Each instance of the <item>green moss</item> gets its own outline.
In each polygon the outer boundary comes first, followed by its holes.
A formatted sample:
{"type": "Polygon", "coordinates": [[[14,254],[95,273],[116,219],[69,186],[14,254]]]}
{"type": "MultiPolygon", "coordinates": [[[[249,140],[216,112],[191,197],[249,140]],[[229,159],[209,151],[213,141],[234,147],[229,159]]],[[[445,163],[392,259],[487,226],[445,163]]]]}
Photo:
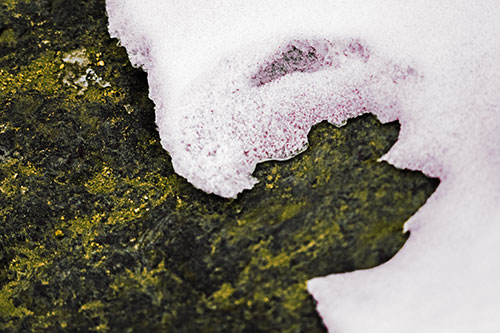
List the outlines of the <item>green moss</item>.
{"type": "Polygon", "coordinates": [[[130,66],[125,51],[107,36],[104,0],[80,1],[19,0],[0,2],[0,216],[0,331],[158,331],[249,332],[266,331],[305,332],[325,331],[305,288],[305,282],[312,277],[376,266],[392,257],[405,242],[402,225],[426,200],[438,184],[419,173],[400,170],[376,161],[395,143],[400,127],[395,123],[381,125],[374,117],[366,116],[353,120],[340,129],[322,122],[311,131],[309,149],[290,161],[262,163],[254,174],[261,182],[234,200],[227,200],[198,191],[174,173],[168,154],[162,149],[154,121],[153,103],[149,100],[145,73],[130,66]],[[64,61],[65,55],[84,48],[88,63],[81,64],[64,61]],[[75,82],[91,68],[96,74],[84,77],[89,85],[84,89],[75,82]],[[99,82],[110,82],[105,88],[99,82]]]}
{"type": "Polygon", "coordinates": [[[14,31],[15,30],[8,28],[10,29],[6,29],[0,33],[0,45],[2,45],[5,47],[12,47],[15,45],[16,37],[14,31]]]}

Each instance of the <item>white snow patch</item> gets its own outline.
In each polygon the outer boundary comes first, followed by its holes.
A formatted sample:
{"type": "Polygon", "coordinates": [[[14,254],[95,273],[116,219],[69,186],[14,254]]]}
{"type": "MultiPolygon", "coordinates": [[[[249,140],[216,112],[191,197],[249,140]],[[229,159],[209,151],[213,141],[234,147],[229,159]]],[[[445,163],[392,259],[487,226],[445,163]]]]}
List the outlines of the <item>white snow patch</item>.
{"type": "Polygon", "coordinates": [[[84,67],[90,64],[90,61],[87,56],[85,47],[81,49],[78,49],[64,54],[62,61],[66,63],[75,64],[79,66],[84,67]]]}
{"type": "Polygon", "coordinates": [[[284,1],[204,0],[107,0],[111,36],[118,37],[127,50],[132,63],[146,69],[163,147],[171,154],[175,170],[199,188],[231,198],[256,183],[251,175],[256,163],[263,160],[289,158],[305,147],[307,133],[313,124],[325,118],[339,126],[349,118],[371,111],[383,122],[398,119],[402,125],[398,141],[384,159],[398,167],[420,170],[443,180],[438,190],[405,227],[413,233],[404,248],[389,262],[374,269],[313,279],[307,286],[318,302],[318,309],[329,329],[338,332],[500,332],[500,265],[498,255],[500,251],[500,1],[416,0],[405,2],[394,0],[284,1]],[[315,56],[284,66],[283,56],[294,47],[304,53],[313,48],[315,56]],[[272,64],[282,66],[281,71],[272,70],[272,64]]]}

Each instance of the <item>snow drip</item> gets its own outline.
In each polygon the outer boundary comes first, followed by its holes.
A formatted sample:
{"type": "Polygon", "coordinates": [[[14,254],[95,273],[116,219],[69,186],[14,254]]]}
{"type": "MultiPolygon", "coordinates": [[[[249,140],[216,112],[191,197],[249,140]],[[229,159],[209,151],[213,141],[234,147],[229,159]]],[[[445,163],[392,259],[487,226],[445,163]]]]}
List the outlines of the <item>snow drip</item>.
{"type": "Polygon", "coordinates": [[[131,62],[147,71],[151,97],[156,107],[156,119],[163,147],[170,153],[175,170],[199,189],[226,197],[234,197],[243,190],[252,188],[256,181],[251,175],[258,162],[289,158],[306,149],[309,129],[323,119],[341,127],[348,119],[370,112],[384,122],[399,120],[402,128],[398,141],[383,159],[398,167],[419,170],[442,181],[437,191],[426,204],[405,226],[413,234],[395,259],[374,269],[313,279],[307,287],[318,302],[318,309],[328,329],[337,332],[497,332],[500,327],[500,265],[497,257],[500,252],[500,87],[500,1],[418,0],[404,3],[396,0],[360,1],[254,0],[184,0],[107,0],[110,35],[118,38],[127,49],[131,62]]]}

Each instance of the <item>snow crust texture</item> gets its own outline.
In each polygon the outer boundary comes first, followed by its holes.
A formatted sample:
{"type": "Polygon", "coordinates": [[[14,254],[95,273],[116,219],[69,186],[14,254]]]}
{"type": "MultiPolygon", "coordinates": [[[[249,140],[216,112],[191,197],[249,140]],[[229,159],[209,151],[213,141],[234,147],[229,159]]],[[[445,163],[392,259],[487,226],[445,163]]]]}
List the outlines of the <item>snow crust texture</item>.
{"type": "Polygon", "coordinates": [[[250,189],[256,181],[251,175],[257,163],[264,160],[289,158],[306,148],[308,130],[323,119],[340,126],[348,119],[367,112],[373,113],[383,122],[399,120],[401,127],[399,140],[384,159],[398,167],[418,170],[442,180],[441,185],[425,206],[405,226],[413,233],[401,252],[391,261],[374,269],[313,279],[307,286],[318,302],[318,310],[332,332],[497,332],[500,327],[500,267],[498,256],[500,249],[500,1],[438,1],[418,0],[407,2],[392,0],[363,1],[291,0],[286,1],[200,0],[107,0],[110,34],[125,46],[133,64],[147,70],[151,97],[156,106],[156,118],[163,146],[171,155],[175,170],[198,188],[226,197],[234,197],[244,189],[250,189]]]}

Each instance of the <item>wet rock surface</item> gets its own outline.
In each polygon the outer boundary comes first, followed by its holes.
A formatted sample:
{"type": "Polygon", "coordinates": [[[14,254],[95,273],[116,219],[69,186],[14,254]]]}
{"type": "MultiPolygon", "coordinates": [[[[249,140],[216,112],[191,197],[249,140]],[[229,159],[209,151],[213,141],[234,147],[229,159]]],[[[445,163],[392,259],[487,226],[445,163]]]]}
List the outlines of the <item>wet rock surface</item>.
{"type": "Polygon", "coordinates": [[[0,331],[179,331],[250,332],[267,331],[312,332],[325,330],[304,285],[307,280],[317,276],[372,267],[391,259],[409,236],[402,233],[403,223],[423,204],[439,183],[416,172],[400,170],[378,160],[397,140],[399,124],[381,125],[373,116],[361,116],[339,129],[324,122],[314,127],[309,136],[310,149],[289,161],[260,163],[254,174],[261,182],[232,201],[205,194],[174,173],[167,153],[161,148],[154,120],[154,106],[148,98],[146,75],[130,66],[125,50],[108,37],[104,1],[7,0],[0,3],[0,331]]]}

